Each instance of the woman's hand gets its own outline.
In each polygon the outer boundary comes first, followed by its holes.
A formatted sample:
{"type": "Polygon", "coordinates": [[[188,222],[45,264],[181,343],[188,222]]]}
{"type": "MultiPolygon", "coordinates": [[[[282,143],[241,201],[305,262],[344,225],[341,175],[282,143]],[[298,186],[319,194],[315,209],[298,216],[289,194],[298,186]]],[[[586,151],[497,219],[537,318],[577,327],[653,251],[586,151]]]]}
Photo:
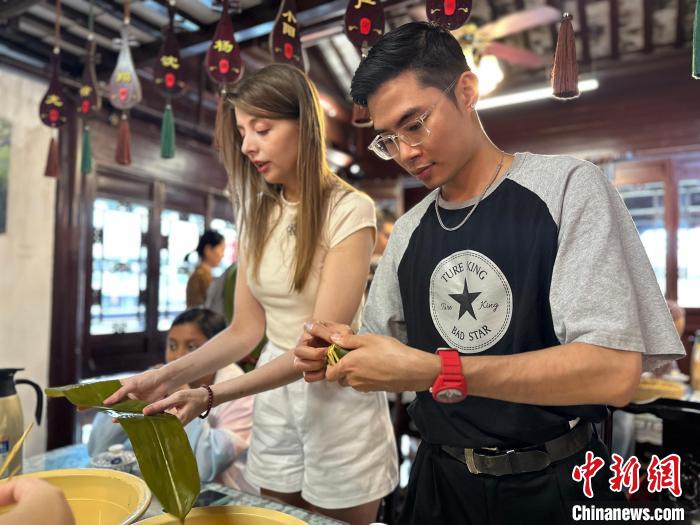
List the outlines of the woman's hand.
{"type": "Polygon", "coordinates": [[[40,523],[55,525],[74,525],[74,518],[66,499],[62,491],[45,481],[37,478],[19,477],[6,482],[0,482],[0,506],[15,504],[15,508],[10,512],[0,515],[0,525],[23,523],[31,524],[40,523]]]}
{"type": "Polygon", "coordinates": [[[138,399],[146,401],[153,401],[161,399],[173,390],[168,379],[169,370],[167,366],[156,369],[151,369],[139,374],[120,380],[122,387],[104,400],[104,405],[110,405],[120,401],[127,397],[131,399],[138,399]]]}
{"type": "Polygon", "coordinates": [[[337,323],[321,321],[305,322],[305,329],[296,346],[293,350],[295,355],[294,366],[298,372],[302,372],[307,382],[316,382],[325,378],[327,361],[326,360],[327,347],[332,343],[332,336],[352,335],[352,331],[349,326],[337,323]]]}
{"type": "Polygon", "coordinates": [[[201,388],[179,390],[166,398],[152,403],[144,408],[143,413],[146,415],[153,415],[162,412],[166,412],[175,416],[179,419],[183,426],[187,424],[207,409],[208,401],[208,393],[206,389],[201,388]]]}

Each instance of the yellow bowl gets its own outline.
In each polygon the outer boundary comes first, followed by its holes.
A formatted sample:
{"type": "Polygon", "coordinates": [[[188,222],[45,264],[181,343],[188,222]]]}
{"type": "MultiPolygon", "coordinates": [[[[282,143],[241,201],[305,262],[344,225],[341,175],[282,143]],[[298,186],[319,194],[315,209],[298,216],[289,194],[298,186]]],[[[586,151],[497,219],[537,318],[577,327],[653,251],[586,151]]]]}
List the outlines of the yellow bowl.
{"type": "Polygon", "coordinates": [[[106,469],[68,469],[38,472],[25,474],[24,477],[41,478],[63,491],[74,515],[76,525],[126,525],[134,523],[147,509],[151,500],[151,493],[144,481],[132,474],[106,469]]]}
{"type": "MultiPolygon", "coordinates": [[[[227,505],[195,508],[189,513],[184,522],[185,525],[305,525],[307,522],[287,514],[274,510],[256,507],[227,505]]],[[[181,525],[179,519],[168,514],[164,514],[138,522],[138,525],[181,525]]]]}

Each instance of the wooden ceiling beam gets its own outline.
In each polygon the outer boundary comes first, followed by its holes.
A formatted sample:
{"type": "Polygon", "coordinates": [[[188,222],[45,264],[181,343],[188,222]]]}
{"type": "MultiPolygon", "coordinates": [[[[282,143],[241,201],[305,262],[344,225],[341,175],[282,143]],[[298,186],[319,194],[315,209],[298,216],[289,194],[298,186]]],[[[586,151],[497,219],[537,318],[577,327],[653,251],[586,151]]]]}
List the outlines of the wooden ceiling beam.
{"type": "MultiPolygon", "coordinates": [[[[53,43],[46,43],[34,36],[17,30],[12,26],[0,26],[0,35],[1,43],[6,46],[11,50],[19,54],[24,54],[40,62],[44,66],[40,66],[45,70],[44,78],[48,78],[48,70],[53,48],[53,43]]],[[[60,55],[60,69],[68,71],[71,75],[82,70],[82,61],[76,56],[64,51],[60,55]]],[[[20,21],[16,19],[17,25],[20,21]]]]}
{"type": "Polygon", "coordinates": [[[590,33],[588,23],[586,7],[587,3],[587,0],[577,0],[577,11],[579,29],[579,33],[581,40],[582,47],[581,52],[581,62],[588,65],[591,61],[590,40],[590,33]]]}
{"type": "Polygon", "coordinates": [[[643,53],[651,53],[653,50],[653,13],[655,0],[643,0],[643,32],[644,38],[643,53]]]}
{"type": "Polygon", "coordinates": [[[8,3],[4,1],[0,3],[0,21],[6,21],[25,12],[35,4],[39,3],[42,0],[17,0],[8,3]]]}
{"type": "MultiPolygon", "coordinates": [[[[87,30],[89,26],[89,15],[82,12],[62,3],[61,6],[61,18],[69,21],[87,30]]],[[[109,39],[120,38],[120,33],[96,20],[94,22],[94,32],[103,36],[109,39]]],[[[47,0],[44,7],[54,10],[55,8],[55,1],[49,5],[50,0],[47,0]]]]}
{"type": "Polygon", "coordinates": [[[331,37],[326,43],[333,49],[333,52],[337,55],[339,60],[347,74],[350,79],[353,77],[355,71],[350,65],[346,59],[342,51],[338,47],[331,37]]]}
{"type": "Polygon", "coordinates": [[[611,36],[611,58],[618,59],[620,55],[620,23],[619,0],[609,0],[611,36]]]}
{"type": "MultiPolygon", "coordinates": [[[[160,29],[143,20],[139,17],[135,13],[131,12],[130,17],[130,22],[131,26],[155,38],[160,39],[161,35],[160,29]]],[[[123,11],[122,6],[114,4],[108,0],[92,0],[95,7],[118,20],[123,20],[123,11]]],[[[68,9],[76,14],[80,12],[62,4],[62,11],[68,9]]],[[[45,0],[46,4],[54,8],[55,4],[55,0],[45,0]]],[[[84,27],[87,27],[87,14],[82,14],[85,20],[84,27]]],[[[100,28],[106,30],[115,31],[104,27],[104,24],[100,24],[100,28]]],[[[102,13],[96,11],[95,16],[100,16],[102,13]]]]}
{"type": "Polygon", "coordinates": [[[675,47],[682,47],[685,43],[687,39],[685,27],[685,21],[688,7],[687,0],[677,0],[676,35],[675,47]]]}
{"type": "MultiPolygon", "coordinates": [[[[174,6],[175,14],[190,22],[195,24],[200,27],[204,25],[202,22],[191,15],[189,13],[178,8],[177,4],[174,6]]],[[[159,4],[169,9],[170,5],[168,0],[154,0],[159,4]]]]}
{"type": "MultiPolygon", "coordinates": [[[[52,26],[43,19],[36,16],[30,13],[24,13],[19,20],[21,24],[23,20],[41,30],[45,35],[49,35],[53,38],[54,27],[52,26]]],[[[70,33],[63,28],[61,29],[60,42],[66,42],[79,47],[84,50],[86,47],[86,39],[81,38],[70,33]]],[[[33,35],[27,35],[33,38],[38,38],[33,35]]],[[[64,50],[64,52],[71,53],[68,51],[64,50]]]]}
{"type": "MultiPolygon", "coordinates": [[[[0,37],[2,40],[1,45],[6,47],[11,51],[20,55],[24,55],[42,65],[38,68],[48,71],[49,62],[48,59],[52,51],[52,46],[39,41],[27,41],[26,37],[15,34],[8,34],[7,29],[0,29],[0,37]]],[[[17,59],[12,59],[11,62],[17,62],[17,59]]],[[[65,57],[62,55],[62,64],[65,57]]],[[[0,53],[0,57],[4,55],[4,53],[0,53]]],[[[28,67],[38,67],[29,65],[28,67]]],[[[44,77],[48,76],[45,72],[44,77]]]]}
{"type": "Polygon", "coordinates": [[[314,80],[321,90],[329,94],[333,94],[340,95],[342,100],[346,100],[346,97],[342,95],[346,91],[345,87],[341,85],[335,74],[331,70],[324,59],[321,52],[317,48],[317,46],[312,46],[305,49],[310,62],[309,67],[309,71],[318,73],[314,80]],[[323,71],[318,71],[319,67],[323,71]],[[328,82],[329,78],[333,82],[328,82]]]}

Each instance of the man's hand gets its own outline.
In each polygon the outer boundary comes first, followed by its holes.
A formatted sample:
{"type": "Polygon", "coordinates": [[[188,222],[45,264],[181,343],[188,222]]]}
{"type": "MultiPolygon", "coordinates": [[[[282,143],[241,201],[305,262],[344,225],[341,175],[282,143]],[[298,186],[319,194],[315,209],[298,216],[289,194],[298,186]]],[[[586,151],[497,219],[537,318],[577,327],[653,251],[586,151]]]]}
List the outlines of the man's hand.
{"type": "Polygon", "coordinates": [[[377,335],[356,335],[348,334],[330,336],[333,342],[350,351],[335,365],[327,369],[326,376],[329,381],[337,381],[344,386],[349,386],[359,391],[384,391],[395,392],[428,390],[440,372],[440,361],[436,355],[409,347],[390,337],[377,335]]]}
{"type": "Polygon", "coordinates": [[[307,382],[315,382],[324,379],[326,375],[326,359],[327,347],[331,344],[333,335],[351,335],[352,331],[349,326],[337,323],[321,321],[305,322],[305,330],[294,349],[294,367],[298,372],[302,372],[307,382]]]}

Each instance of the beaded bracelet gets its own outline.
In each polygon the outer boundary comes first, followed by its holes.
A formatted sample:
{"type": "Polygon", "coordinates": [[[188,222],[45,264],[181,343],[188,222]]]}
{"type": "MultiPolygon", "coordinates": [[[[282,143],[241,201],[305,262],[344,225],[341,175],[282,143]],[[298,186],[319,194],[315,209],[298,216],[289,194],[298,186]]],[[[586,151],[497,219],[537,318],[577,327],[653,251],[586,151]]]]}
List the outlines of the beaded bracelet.
{"type": "Polygon", "coordinates": [[[202,385],[202,388],[206,389],[208,394],[208,398],[207,407],[205,411],[201,414],[200,413],[199,418],[205,419],[208,416],[211,409],[213,405],[213,392],[210,386],[208,385],[202,385]]]}

